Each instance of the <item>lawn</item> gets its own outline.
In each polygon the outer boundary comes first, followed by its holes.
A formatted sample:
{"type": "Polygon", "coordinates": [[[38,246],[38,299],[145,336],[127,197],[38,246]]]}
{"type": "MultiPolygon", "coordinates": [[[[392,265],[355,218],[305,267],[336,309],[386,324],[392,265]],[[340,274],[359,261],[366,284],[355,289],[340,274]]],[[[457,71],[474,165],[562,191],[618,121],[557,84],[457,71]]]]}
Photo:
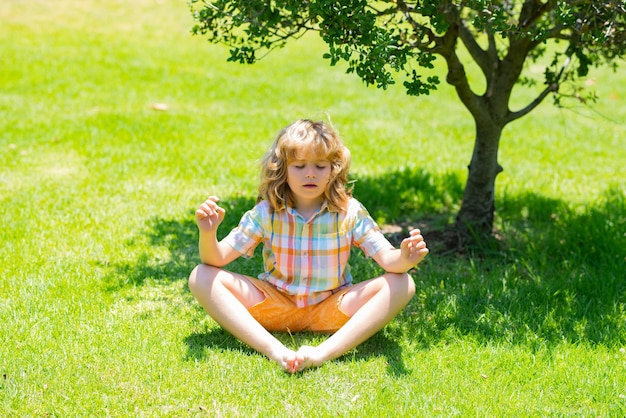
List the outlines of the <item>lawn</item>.
{"type": "MultiPolygon", "coordinates": [[[[586,82],[601,97],[596,106],[555,109],[548,102],[504,131],[499,159],[505,170],[498,178],[496,231],[499,241],[464,255],[445,253],[437,241],[437,230],[453,220],[460,201],[474,135],[473,123],[448,86],[428,97],[408,98],[399,86],[381,92],[321,59],[325,47],[314,37],[306,37],[250,67],[226,62],[228,51],[189,34],[193,22],[184,0],[35,1],[3,0],[0,11],[0,416],[210,416],[214,417],[437,416],[541,417],[548,416],[620,417],[626,415],[626,143],[626,75],[595,68],[586,82]],[[418,293],[406,309],[382,331],[350,353],[319,368],[292,376],[234,339],[207,317],[189,293],[185,278],[199,261],[193,212],[208,194],[220,195],[228,213],[220,232],[224,236],[255,199],[259,159],[279,129],[299,117],[330,118],[352,150],[355,193],[382,225],[420,226],[430,238],[431,254],[414,274],[418,293]]],[[[376,266],[355,251],[352,271],[359,280],[379,273],[376,266]]],[[[276,335],[291,347],[322,341],[323,334],[276,335]]],[[[258,273],[260,250],[252,260],[234,262],[232,268],[248,274],[258,273]]],[[[520,90],[520,105],[531,92],[520,90]]]]}

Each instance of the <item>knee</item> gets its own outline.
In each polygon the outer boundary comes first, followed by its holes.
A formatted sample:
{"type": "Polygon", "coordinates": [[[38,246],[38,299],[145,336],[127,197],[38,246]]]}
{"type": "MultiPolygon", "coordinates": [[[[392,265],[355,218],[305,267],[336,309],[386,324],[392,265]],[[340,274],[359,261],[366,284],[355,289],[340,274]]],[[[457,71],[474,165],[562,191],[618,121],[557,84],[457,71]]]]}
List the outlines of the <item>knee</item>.
{"type": "Polygon", "coordinates": [[[188,285],[190,290],[193,294],[211,285],[217,274],[218,269],[212,266],[202,264],[195,267],[190,274],[188,281],[188,285]]]}
{"type": "Polygon", "coordinates": [[[389,282],[393,293],[400,295],[400,294],[405,295],[407,301],[411,299],[415,294],[416,290],[415,285],[413,278],[410,274],[406,273],[393,273],[391,279],[389,282]]]}
{"type": "Polygon", "coordinates": [[[411,298],[415,295],[416,289],[415,282],[413,278],[409,273],[405,273],[407,284],[407,290],[410,298],[411,298]]]}

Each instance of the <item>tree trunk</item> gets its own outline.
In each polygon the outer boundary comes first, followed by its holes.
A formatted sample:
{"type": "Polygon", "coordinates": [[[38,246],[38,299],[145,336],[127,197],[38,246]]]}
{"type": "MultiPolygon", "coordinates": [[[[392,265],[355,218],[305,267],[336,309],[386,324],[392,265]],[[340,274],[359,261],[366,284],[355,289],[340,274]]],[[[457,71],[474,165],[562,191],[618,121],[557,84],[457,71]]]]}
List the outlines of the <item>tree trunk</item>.
{"type": "Polygon", "coordinates": [[[492,235],[495,207],[495,182],[497,174],[503,170],[498,161],[498,154],[499,142],[503,128],[487,120],[476,120],[476,135],[473,153],[468,170],[468,176],[464,192],[462,205],[456,219],[456,227],[462,236],[469,237],[480,240],[488,238],[492,235]]]}

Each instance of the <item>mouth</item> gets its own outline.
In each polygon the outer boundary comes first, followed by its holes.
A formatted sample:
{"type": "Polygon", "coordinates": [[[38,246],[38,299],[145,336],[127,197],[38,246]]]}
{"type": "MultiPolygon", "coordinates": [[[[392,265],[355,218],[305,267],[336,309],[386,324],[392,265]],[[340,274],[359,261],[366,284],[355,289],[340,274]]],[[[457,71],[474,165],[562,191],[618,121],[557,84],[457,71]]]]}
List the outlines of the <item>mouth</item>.
{"type": "Polygon", "coordinates": [[[315,184],[306,184],[304,185],[303,186],[303,187],[308,189],[317,188],[317,185],[315,184]]]}

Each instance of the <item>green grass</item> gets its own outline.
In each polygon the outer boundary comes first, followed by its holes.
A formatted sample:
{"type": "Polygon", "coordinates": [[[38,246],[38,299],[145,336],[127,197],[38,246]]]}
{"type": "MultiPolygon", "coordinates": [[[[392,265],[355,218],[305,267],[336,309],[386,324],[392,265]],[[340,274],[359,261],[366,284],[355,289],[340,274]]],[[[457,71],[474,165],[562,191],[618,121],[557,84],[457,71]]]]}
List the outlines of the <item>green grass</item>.
{"type": "MultiPolygon", "coordinates": [[[[227,50],[190,36],[191,19],[184,1],[5,1],[0,5],[0,416],[18,416],[587,416],[618,417],[626,415],[626,209],[624,185],[626,94],[625,76],[598,69],[591,75],[601,99],[594,111],[583,108],[557,110],[547,104],[505,130],[499,159],[505,170],[498,179],[497,214],[498,246],[488,245],[468,257],[441,254],[434,230],[452,220],[459,204],[473,140],[473,125],[448,86],[425,98],[407,98],[400,87],[384,92],[369,88],[322,60],[323,45],[310,36],[250,67],[226,63],[227,50]],[[186,276],[198,261],[193,211],[208,193],[220,195],[228,212],[220,233],[225,234],[254,202],[258,160],[278,130],[298,117],[322,118],[328,113],[352,150],[356,193],[380,222],[420,226],[432,236],[432,253],[416,273],[417,295],[404,312],[376,336],[338,360],[296,376],[289,375],[224,332],[197,305],[186,287],[186,276]],[[167,111],[152,110],[153,103],[166,103],[167,111]]],[[[373,276],[379,269],[355,251],[354,272],[359,279],[373,276]]],[[[278,335],[287,345],[314,344],[325,337],[311,334],[278,335]]],[[[232,268],[256,275],[260,254],[250,262],[238,260],[232,268]]]]}

